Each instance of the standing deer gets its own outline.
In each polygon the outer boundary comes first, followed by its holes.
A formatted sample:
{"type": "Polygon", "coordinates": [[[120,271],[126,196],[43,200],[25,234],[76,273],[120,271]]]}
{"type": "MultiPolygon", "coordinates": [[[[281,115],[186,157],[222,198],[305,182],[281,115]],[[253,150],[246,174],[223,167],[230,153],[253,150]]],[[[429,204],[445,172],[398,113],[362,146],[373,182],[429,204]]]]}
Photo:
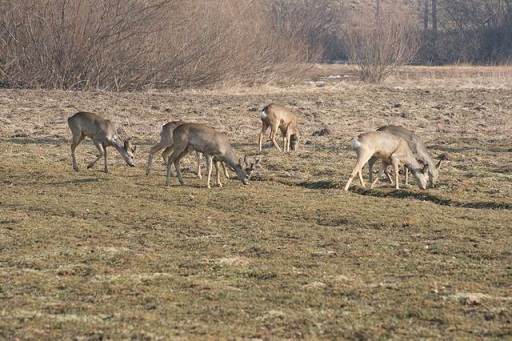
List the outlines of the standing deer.
{"type": "MultiPolygon", "coordinates": [[[[436,186],[438,178],[438,171],[442,162],[446,157],[445,155],[441,156],[436,166],[426,147],[420,137],[419,137],[413,132],[403,127],[399,126],[390,125],[381,127],[376,131],[381,131],[400,137],[405,140],[417,160],[421,163],[427,166],[427,170],[429,178],[429,184],[432,188],[436,186]]],[[[370,182],[372,181],[373,174],[372,169],[376,159],[373,158],[368,161],[369,166],[370,182]]],[[[405,167],[405,184],[408,185],[408,177],[409,169],[405,167]]],[[[385,173],[391,181],[391,177],[386,168],[385,173]]]]}
{"type": "Polygon", "coordinates": [[[117,150],[129,166],[134,167],[134,157],[133,153],[136,151],[136,147],[131,144],[130,138],[126,139],[123,144],[116,134],[112,122],[103,118],[97,114],[86,112],[79,112],[68,118],[68,124],[73,136],[71,146],[72,165],[74,170],[78,172],[78,167],[75,155],[75,149],[85,137],[91,138],[99,153],[95,160],[89,163],[87,167],[89,170],[103,155],[104,159],[104,172],[108,174],[107,159],[107,147],[112,146],[117,150]]]}
{"type": "Polygon", "coordinates": [[[262,128],[259,137],[259,151],[262,151],[262,143],[263,137],[269,127],[271,128],[270,137],[274,146],[280,151],[282,151],[276,140],[276,136],[278,129],[281,130],[283,138],[283,150],[290,152],[290,146],[292,150],[298,150],[298,148],[300,133],[298,126],[298,121],[296,115],[284,107],[272,104],[269,104],[261,111],[260,116],[262,123],[262,128]]]}
{"type": "MultiPolygon", "coordinates": [[[[163,149],[162,156],[166,165],[169,156],[172,151],[173,137],[173,133],[174,129],[186,122],[180,121],[172,121],[163,125],[160,134],[160,141],[150,149],[146,170],[146,175],[149,175],[154,155],[158,152],[163,149]]],[[[202,156],[200,152],[196,152],[197,166],[197,174],[198,178],[202,179],[201,170],[201,160],[202,156]]],[[[225,177],[229,179],[229,175],[225,166],[224,163],[221,163],[224,173],[225,177]]],[[[217,168],[217,163],[215,163],[215,164],[217,168]]]]}
{"type": "Polygon", "coordinates": [[[344,189],[347,191],[354,177],[358,174],[363,189],[365,186],[362,175],[362,169],[369,160],[373,158],[382,160],[383,164],[378,176],[375,180],[371,182],[371,189],[376,184],[384,173],[387,166],[392,165],[395,173],[395,188],[399,190],[398,173],[399,163],[402,162],[411,170],[417,182],[418,186],[422,189],[427,189],[427,183],[426,166],[424,167],[418,162],[405,140],[397,136],[385,132],[377,131],[362,134],[352,140],[352,149],[356,151],[357,155],[357,162],[349,179],[344,189]]]}
{"type": "Polygon", "coordinates": [[[208,171],[207,185],[209,189],[212,170],[212,165],[216,159],[215,165],[217,172],[217,184],[221,186],[218,168],[218,162],[223,162],[234,171],[241,182],[245,185],[247,185],[252,172],[259,162],[258,160],[247,168],[242,168],[242,159],[237,163],[234,151],[226,136],[212,128],[202,124],[192,123],[185,123],[174,128],[172,150],[167,163],[167,170],[166,185],[170,185],[171,165],[175,167],[180,185],[184,184],[181,174],[179,162],[190,150],[202,153],[207,157],[208,171]]]}

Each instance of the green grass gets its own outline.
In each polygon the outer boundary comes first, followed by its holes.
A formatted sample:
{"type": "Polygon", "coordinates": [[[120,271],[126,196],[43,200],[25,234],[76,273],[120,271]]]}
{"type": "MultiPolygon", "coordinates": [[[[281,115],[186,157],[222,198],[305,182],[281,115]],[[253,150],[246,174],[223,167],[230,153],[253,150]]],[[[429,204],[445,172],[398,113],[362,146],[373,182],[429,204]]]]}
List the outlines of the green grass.
{"type": "MultiPolygon", "coordinates": [[[[512,92],[503,90],[403,90],[350,87],[228,95],[221,92],[170,94],[118,94],[16,91],[0,91],[0,118],[10,121],[0,128],[0,339],[76,339],[264,338],[374,339],[379,338],[499,338],[512,336],[512,213],[511,142],[505,102],[511,104],[512,92]],[[152,175],[146,178],[143,167],[151,143],[157,139],[159,126],[175,116],[223,127],[239,151],[256,155],[257,112],[247,110],[271,100],[296,108],[302,119],[306,144],[299,153],[284,156],[269,148],[263,151],[263,167],[248,187],[229,179],[223,188],[206,189],[205,182],[186,172],[186,186],[164,187],[164,169],[157,159],[152,175]],[[387,184],[373,190],[361,189],[357,181],[349,194],[340,190],[356,160],[347,142],[359,132],[375,128],[388,121],[416,127],[436,155],[446,151],[451,157],[443,169],[439,188],[421,191],[412,186],[397,191],[387,184]],[[134,169],[124,166],[119,156],[110,151],[111,174],[103,174],[101,161],[95,169],[85,170],[86,160],[93,158],[94,147],[87,143],[77,147],[80,173],[71,172],[65,117],[77,107],[103,112],[126,123],[125,127],[139,142],[138,166],[134,169]],[[449,103],[457,109],[471,99],[488,106],[485,116],[478,109],[462,114],[456,109],[430,109],[437,103],[449,103]],[[327,123],[335,133],[326,137],[311,137],[312,132],[327,123]],[[393,101],[403,103],[399,110],[415,113],[404,118],[390,108],[393,101]],[[464,298],[474,292],[477,299],[464,298]]],[[[184,166],[193,168],[193,156],[184,166]]]]}

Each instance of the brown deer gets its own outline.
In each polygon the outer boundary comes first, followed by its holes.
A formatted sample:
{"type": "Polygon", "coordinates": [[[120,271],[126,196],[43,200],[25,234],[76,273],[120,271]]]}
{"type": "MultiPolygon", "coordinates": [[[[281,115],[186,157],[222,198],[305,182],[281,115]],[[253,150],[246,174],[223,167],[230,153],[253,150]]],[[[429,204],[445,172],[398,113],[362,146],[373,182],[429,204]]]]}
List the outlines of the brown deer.
{"type": "MultiPolygon", "coordinates": [[[[440,156],[437,165],[433,160],[425,145],[419,136],[418,136],[413,132],[401,126],[388,125],[378,128],[377,131],[381,131],[403,138],[406,142],[417,160],[421,163],[427,166],[427,171],[429,178],[429,184],[431,187],[435,187],[438,179],[440,166],[443,160],[446,160],[447,156],[444,154],[440,156]]],[[[374,158],[369,160],[370,183],[372,180],[373,174],[372,169],[376,159],[374,158]]],[[[409,171],[407,167],[405,167],[405,184],[408,185],[408,175],[409,171]]],[[[385,170],[387,176],[391,180],[389,173],[385,170]]]]}
{"type": "Polygon", "coordinates": [[[167,170],[166,185],[170,185],[171,165],[175,167],[178,179],[182,186],[184,183],[181,174],[179,162],[184,156],[191,151],[199,152],[205,155],[207,159],[208,169],[208,174],[207,185],[210,189],[210,181],[214,159],[216,160],[215,165],[217,172],[217,184],[221,186],[218,168],[218,162],[223,162],[234,171],[239,179],[244,185],[248,184],[251,173],[259,163],[259,159],[248,166],[246,157],[246,169],[242,165],[242,159],[237,163],[234,151],[226,136],[212,128],[202,124],[194,123],[184,123],[175,128],[173,132],[173,139],[172,150],[167,163],[167,170]]]}
{"type": "Polygon", "coordinates": [[[78,172],[78,167],[75,155],[75,149],[85,137],[91,138],[99,153],[95,160],[89,163],[87,167],[89,170],[103,155],[104,159],[104,172],[108,174],[107,157],[107,147],[112,146],[117,150],[129,166],[134,167],[134,154],[136,147],[131,144],[130,138],[126,139],[123,143],[115,133],[114,126],[110,120],[107,120],[96,114],[87,112],[79,112],[68,118],[68,124],[73,136],[71,146],[72,165],[74,170],[78,172]]]}
{"type": "Polygon", "coordinates": [[[284,107],[272,104],[269,104],[261,110],[260,116],[262,123],[262,128],[259,137],[259,151],[262,151],[262,143],[263,137],[269,127],[271,128],[270,137],[274,146],[280,151],[282,151],[276,140],[276,136],[278,129],[281,131],[283,138],[283,150],[289,152],[291,146],[291,150],[298,150],[298,148],[300,133],[298,125],[298,120],[296,115],[284,107]]]}
{"type": "Polygon", "coordinates": [[[362,134],[352,140],[352,149],[356,151],[357,155],[357,162],[349,179],[344,189],[347,191],[354,177],[358,174],[363,189],[365,186],[362,175],[362,169],[367,162],[372,158],[382,160],[383,164],[378,176],[375,180],[371,182],[371,189],[376,184],[384,173],[387,166],[392,165],[395,173],[395,188],[399,190],[398,174],[399,162],[403,162],[412,172],[417,182],[418,186],[422,189],[427,189],[427,168],[422,166],[417,160],[405,140],[397,136],[385,132],[377,131],[362,134]]]}
{"type": "MultiPolygon", "coordinates": [[[[172,121],[163,125],[160,134],[160,141],[150,149],[148,160],[146,168],[146,175],[149,175],[154,155],[158,152],[163,149],[162,156],[165,164],[167,164],[168,157],[172,151],[173,137],[173,132],[176,127],[186,122],[182,121],[172,121]]],[[[197,167],[197,174],[198,178],[202,179],[201,170],[201,162],[202,154],[196,151],[197,167]]],[[[224,163],[221,163],[224,173],[225,177],[229,179],[229,175],[225,166],[224,163]]]]}

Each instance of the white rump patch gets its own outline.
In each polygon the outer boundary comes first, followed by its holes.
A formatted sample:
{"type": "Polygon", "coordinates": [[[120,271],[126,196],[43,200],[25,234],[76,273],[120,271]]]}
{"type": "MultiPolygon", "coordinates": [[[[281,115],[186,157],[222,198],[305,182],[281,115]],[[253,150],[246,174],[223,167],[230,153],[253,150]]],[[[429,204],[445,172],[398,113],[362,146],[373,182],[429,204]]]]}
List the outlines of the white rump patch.
{"type": "Polygon", "coordinates": [[[260,113],[260,118],[262,119],[266,119],[268,116],[266,112],[264,111],[266,110],[262,110],[260,113]]]}
{"type": "Polygon", "coordinates": [[[361,144],[357,137],[352,140],[352,149],[354,149],[355,150],[360,148],[361,144]]]}

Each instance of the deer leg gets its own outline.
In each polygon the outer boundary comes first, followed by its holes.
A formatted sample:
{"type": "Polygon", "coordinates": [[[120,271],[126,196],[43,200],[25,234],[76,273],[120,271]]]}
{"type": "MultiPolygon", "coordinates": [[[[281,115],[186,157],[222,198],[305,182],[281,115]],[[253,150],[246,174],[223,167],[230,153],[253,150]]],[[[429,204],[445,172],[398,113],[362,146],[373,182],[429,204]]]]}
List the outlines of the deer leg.
{"type": "Polygon", "coordinates": [[[373,157],[369,159],[368,163],[369,179],[369,183],[373,183],[373,168],[375,161],[376,163],[376,158],[373,157]]]}
{"type": "Polygon", "coordinates": [[[380,178],[384,175],[386,168],[387,170],[388,165],[385,163],[383,163],[382,167],[379,171],[378,175],[377,176],[373,182],[371,182],[370,189],[373,189],[376,184],[380,181],[380,178]]]}
{"type": "Polygon", "coordinates": [[[394,181],[392,176],[389,170],[389,165],[388,163],[384,170],[384,174],[385,174],[389,182],[393,185],[394,185],[394,181]]]}
{"type": "Polygon", "coordinates": [[[186,150],[181,149],[181,150],[172,149],[174,150],[172,152],[168,159],[167,164],[166,181],[166,185],[169,186],[170,184],[170,178],[172,173],[171,170],[173,164],[175,167],[179,182],[183,185],[183,180],[181,179],[181,175],[179,163],[181,158],[180,159],[181,154],[186,153],[186,150]]]}
{"type": "Polygon", "coordinates": [[[362,168],[361,168],[358,173],[358,176],[362,187],[365,188],[365,185],[364,180],[362,174],[362,168]]]}
{"type": "Polygon", "coordinates": [[[387,166],[386,169],[385,168],[384,173],[387,177],[390,183],[393,185],[394,183],[393,177],[392,177],[390,172],[389,171],[387,166]]]}
{"type": "Polygon", "coordinates": [[[217,185],[220,187],[222,187],[222,183],[221,183],[219,167],[220,162],[219,161],[215,161],[214,166],[215,164],[216,175],[217,185]]]}
{"type": "Polygon", "coordinates": [[[105,144],[101,145],[103,146],[104,165],[104,172],[107,173],[108,173],[108,169],[107,154],[107,149],[105,144]]]}
{"type": "Polygon", "coordinates": [[[99,155],[97,155],[96,159],[89,163],[87,167],[87,169],[89,169],[94,166],[97,161],[102,158],[102,157],[104,153],[103,146],[100,144],[96,142],[94,142],[95,145],[99,152],[99,155]]]}
{"type": "Polygon", "coordinates": [[[405,173],[405,185],[408,186],[409,184],[408,185],[409,175],[409,169],[405,166],[404,165],[405,173]]]}
{"type": "MultiPolygon", "coordinates": [[[[151,147],[148,158],[146,169],[146,175],[149,175],[154,155],[156,153],[165,147],[160,143],[159,143],[151,147]]],[[[162,155],[164,158],[164,163],[166,160],[163,153],[162,155]]]]}
{"type": "Polygon", "coordinates": [[[162,153],[162,158],[165,165],[167,164],[169,157],[173,150],[173,147],[171,146],[167,146],[162,153]]]}
{"type": "MultiPolygon", "coordinates": [[[[165,148],[163,152],[162,153],[162,157],[165,165],[167,165],[169,161],[169,157],[172,152],[173,152],[173,148],[174,147],[170,146],[166,148],[165,148]]],[[[171,176],[174,176],[172,170],[171,168],[171,176]]],[[[172,166],[172,163],[171,164],[172,166]]]]}
{"type": "Polygon", "coordinates": [[[207,158],[207,167],[208,171],[207,182],[207,188],[211,188],[210,184],[212,169],[213,157],[210,155],[209,155],[205,158],[207,158]]]}
{"type": "Polygon", "coordinates": [[[80,134],[81,135],[73,135],[73,139],[72,141],[71,148],[72,166],[74,171],[78,171],[79,170],[76,159],[75,152],[76,147],[80,144],[84,137],[80,134]]]}
{"type": "MultiPolygon", "coordinates": [[[[370,159],[371,155],[366,155],[362,153],[358,155],[358,160],[346,185],[344,189],[346,191],[348,191],[349,187],[355,176],[359,174],[364,166],[368,161],[370,159]]],[[[362,180],[362,176],[360,174],[360,180],[362,180]]],[[[361,184],[364,185],[364,183],[361,184]]]]}
{"type": "Polygon", "coordinates": [[[220,162],[221,165],[223,169],[225,177],[227,178],[225,179],[229,179],[230,177],[230,176],[224,163],[225,162],[220,162]]]}
{"type": "Polygon", "coordinates": [[[289,152],[290,152],[290,146],[291,134],[289,130],[287,130],[286,135],[286,151],[289,152]]]}
{"type": "Polygon", "coordinates": [[[281,152],[282,150],[279,146],[276,140],[277,127],[276,126],[272,126],[271,129],[271,139],[274,146],[281,152]]]}
{"type": "Polygon", "coordinates": [[[174,162],[175,167],[178,179],[181,185],[184,185],[184,183],[181,172],[179,164],[182,158],[187,154],[187,150],[184,150],[184,151],[180,153],[178,157],[174,162]]]}
{"type": "Polygon", "coordinates": [[[362,164],[361,166],[359,160],[354,168],[352,173],[348,180],[346,185],[345,186],[344,190],[347,191],[350,186],[350,185],[354,178],[359,172],[360,168],[362,168],[362,164]]]}
{"type": "Polygon", "coordinates": [[[395,157],[392,156],[391,159],[393,167],[393,169],[395,173],[395,188],[398,189],[399,189],[399,160],[395,157]]]}
{"type": "Polygon", "coordinates": [[[202,154],[200,152],[196,152],[197,167],[197,171],[196,173],[198,178],[201,179],[202,179],[201,170],[201,164],[202,154]]]}
{"type": "Polygon", "coordinates": [[[172,175],[171,167],[172,163],[169,156],[169,159],[167,160],[166,169],[166,186],[169,186],[170,184],[170,179],[172,175]]]}
{"type": "Polygon", "coordinates": [[[262,145],[263,137],[265,133],[269,126],[266,123],[262,122],[262,127],[261,132],[260,132],[258,141],[259,145],[259,151],[262,151],[262,145]]]}

